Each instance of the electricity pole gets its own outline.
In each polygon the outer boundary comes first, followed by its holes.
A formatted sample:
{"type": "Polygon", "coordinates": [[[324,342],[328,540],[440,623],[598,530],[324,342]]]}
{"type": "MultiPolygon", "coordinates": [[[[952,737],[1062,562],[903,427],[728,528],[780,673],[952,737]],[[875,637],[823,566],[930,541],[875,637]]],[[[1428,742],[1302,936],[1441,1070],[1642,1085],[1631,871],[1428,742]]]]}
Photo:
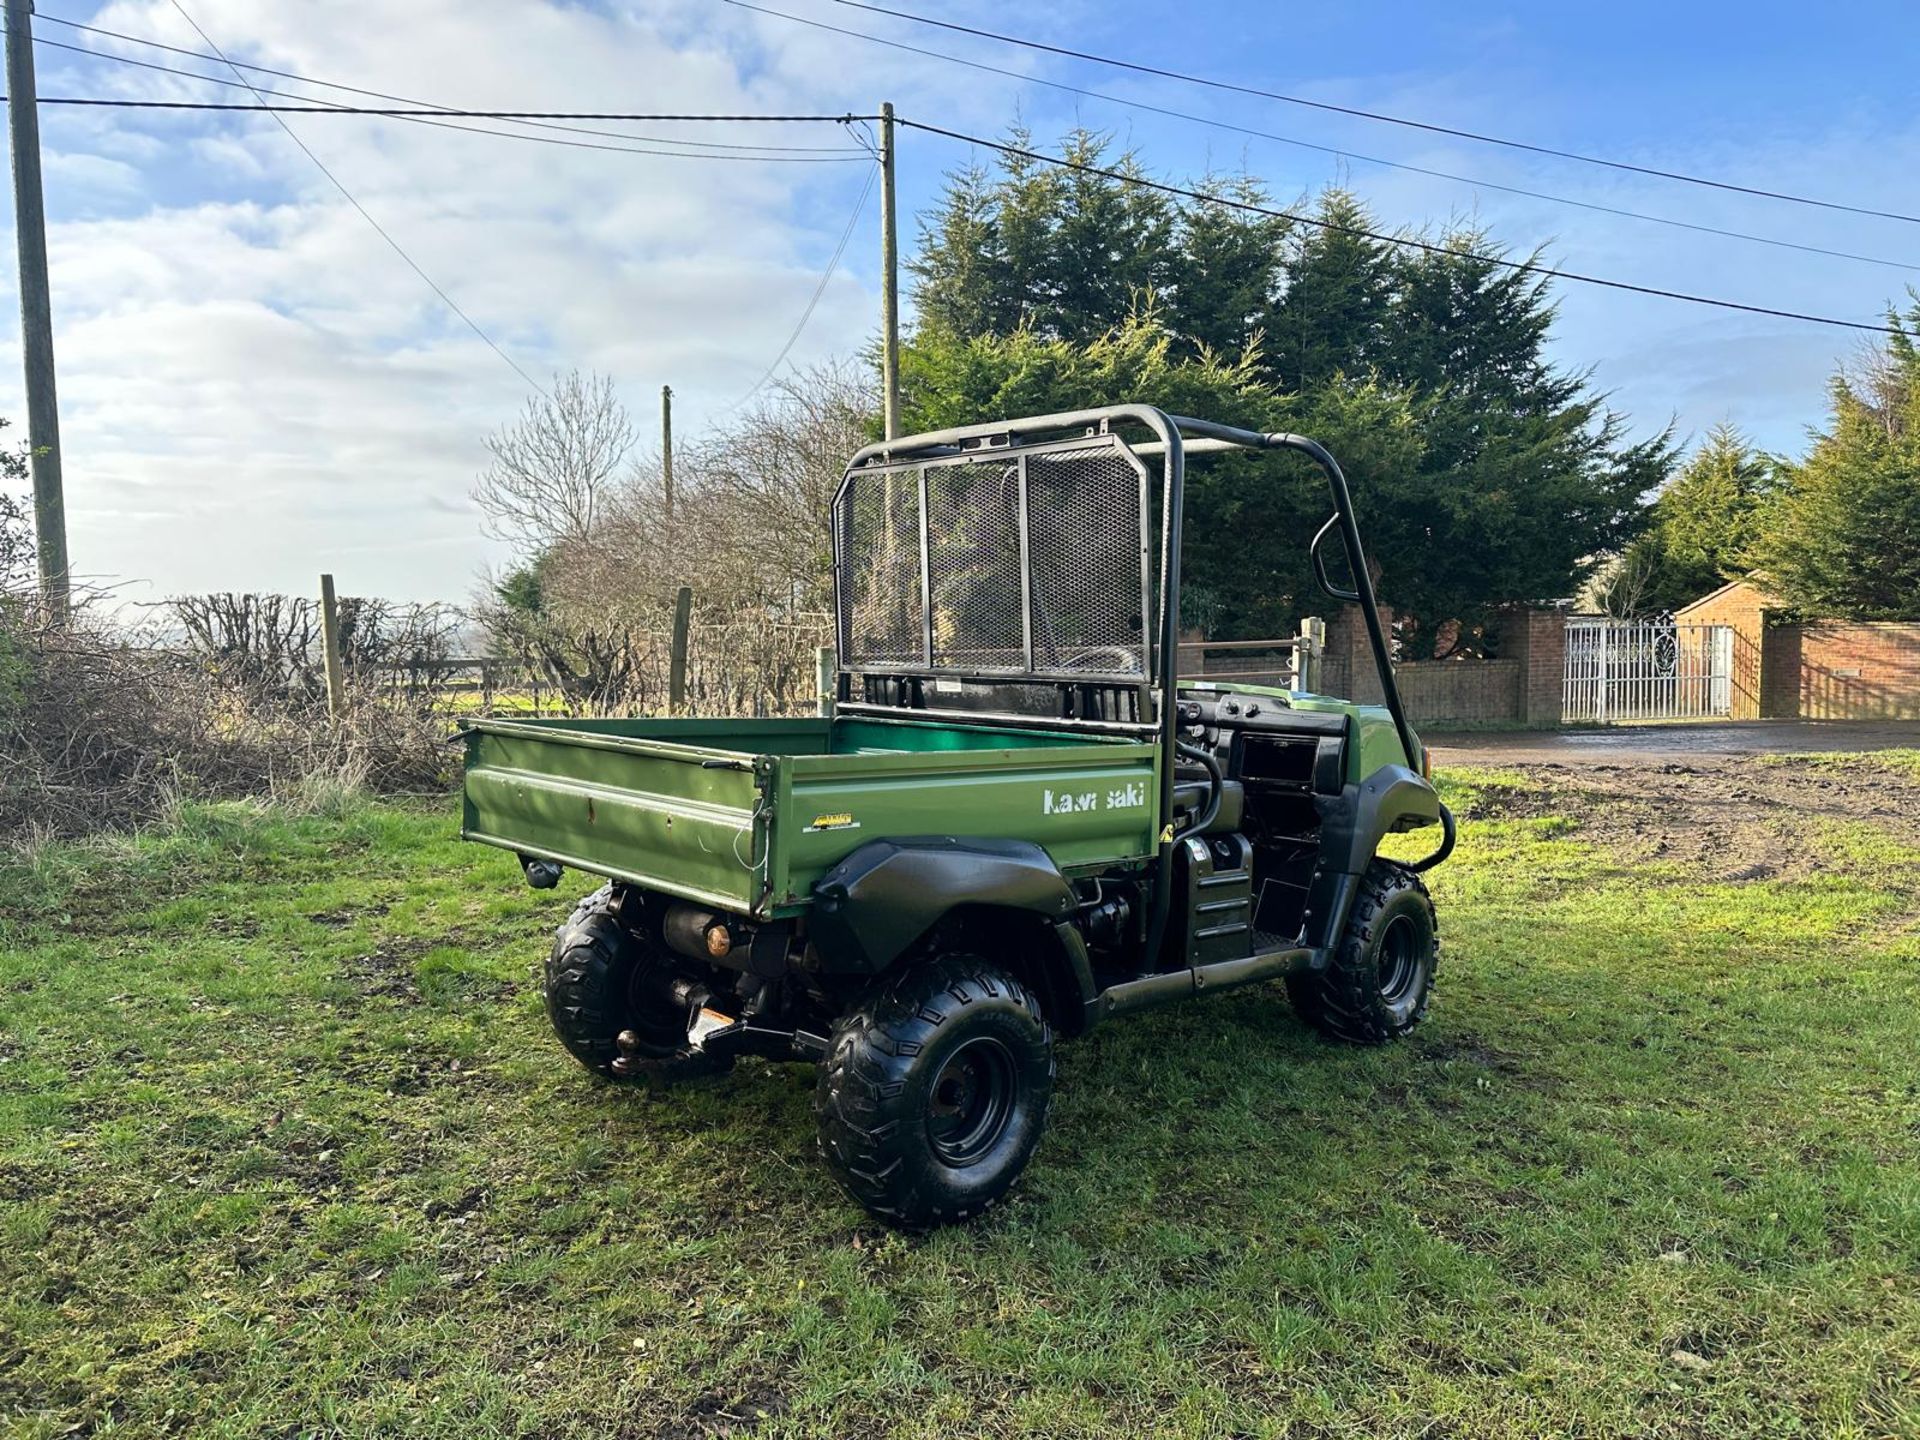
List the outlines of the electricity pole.
{"type": "Polygon", "coordinates": [[[70,591],[44,220],[36,85],[31,28],[32,0],[5,0],[7,90],[18,252],[20,304],[31,473],[33,484],[40,583],[46,604],[56,618],[66,613],[70,591]]]}
{"type": "Polygon", "coordinates": [[[881,218],[882,316],[882,368],[884,435],[887,440],[895,439],[899,430],[899,340],[895,195],[895,138],[894,109],[890,101],[880,105],[879,141],[882,193],[881,218]]]}
{"type": "Polygon", "coordinates": [[[663,494],[665,518],[670,525],[674,517],[675,500],[673,466],[672,417],[671,405],[672,393],[670,386],[663,384],[661,393],[663,494]]]}

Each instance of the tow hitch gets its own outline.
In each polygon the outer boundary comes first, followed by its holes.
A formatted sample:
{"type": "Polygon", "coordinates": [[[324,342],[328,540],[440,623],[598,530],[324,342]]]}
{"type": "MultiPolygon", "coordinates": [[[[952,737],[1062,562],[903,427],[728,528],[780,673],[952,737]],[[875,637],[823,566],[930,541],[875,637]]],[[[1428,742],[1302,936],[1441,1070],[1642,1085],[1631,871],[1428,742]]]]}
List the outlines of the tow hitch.
{"type": "MultiPolygon", "coordinates": [[[[715,1056],[751,1054],[779,1060],[817,1060],[828,1052],[827,1038],[805,1030],[764,1026],[726,1014],[704,1003],[693,1009],[687,1035],[688,1051],[715,1056]]],[[[645,1054],[641,1037],[633,1030],[623,1031],[615,1038],[620,1055],[611,1064],[614,1074],[624,1076],[636,1073],[635,1060],[645,1054]]]]}

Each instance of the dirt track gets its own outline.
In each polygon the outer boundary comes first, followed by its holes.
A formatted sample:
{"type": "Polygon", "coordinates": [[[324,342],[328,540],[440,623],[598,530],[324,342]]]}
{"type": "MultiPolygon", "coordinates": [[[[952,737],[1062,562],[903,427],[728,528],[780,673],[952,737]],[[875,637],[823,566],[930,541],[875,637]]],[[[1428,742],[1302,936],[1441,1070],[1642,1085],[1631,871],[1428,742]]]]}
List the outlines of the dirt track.
{"type": "Polygon", "coordinates": [[[1439,763],[1484,765],[1547,762],[1576,766],[1643,763],[1655,759],[1693,762],[1740,755],[1827,752],[1869,752],[1893,748],[1920,748],[1920,721],[1844,722],[1796,721],[1741,722],[1646,725],[1530,732],[1436,733],[1428,737],[1439,763]]]}
{"type": "MultiPolygon", "coordinates": [[[[1839,868],[1832,843],[1821,844],[1818,832],[1829,822],[1864,822],[1906,845],[1920,849],[1920,776],[1872,766],[1730,756],[1692,760],[1565,765],[1521,759],[1517,766],[1531,784],[1490,790],[1460,817],[1464,820],[1557,815],[1572,818],[1582,836],[1608,845],[1628,861],[1674,861],[1708,878],[1738,882],[1794,877],[1839,868]]],[[[1469,761],[1455,751],[1443,763],[1491,763],[1476,754],[1469,761]]]]}

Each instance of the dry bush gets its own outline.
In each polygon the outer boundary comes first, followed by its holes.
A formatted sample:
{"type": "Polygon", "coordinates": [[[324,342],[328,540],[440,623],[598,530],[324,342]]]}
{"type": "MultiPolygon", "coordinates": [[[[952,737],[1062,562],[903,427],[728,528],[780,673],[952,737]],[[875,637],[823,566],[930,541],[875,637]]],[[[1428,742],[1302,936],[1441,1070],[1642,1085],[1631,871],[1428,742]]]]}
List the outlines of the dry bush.
{"type": "Polygon", "coordinates": [[[323,701],[299,697],[272,699],[115,627],[84,607],[58,626],[12,597],[0,603],[0,651],[6,669],[0,690],[0,833],[17,842],[165,822],[183,800],[264,797],[286,800],[322,784],[386,793],[447,787],[456,756],[445,743],[449,722],[427,710],[355,688],[341,725],[331,724],[323,701]]]}
{"type": "MultiPolygon", "coordinates": [[[[332,725],[301,640],[305,630],[298,603],[279,597],[249,597],[259,603],[195,603],[176,610],[200,626],[195,644],[149,623],[128,625],[99,595],[76,594],[72,613],[58,621],[41,606],[32,582],[28,532],[19,508],[0,496],[0,843],[16,843],[166,822],[182,800],[266,797],[308,805],[316,795],[350,790],[403,791],[445,787],[457,757],[444,743],[450,725],[424,706],[395,699],[374,679],[370,661],[355,674],[343,723],[332,725]]],[[[386,654],[417,641],[412,607],[373,607],[362,609],[363,655],[386,654]]]]}
{"type": "MultiPolygon", "coordinates": [[[[161,643],[182,652],[230,686],[242,687],[265,696],[322,696],[326,691],[319,605],[310,598],[280,594],[222,592],[171,597],[155,608],[155,621],[162,629],[161,643]]],[[[430,665],[449,657],[466,616],[457,608],[439,604],[408,604],[348,595],[338,601],[339,648],[345,673],[371,687],[384,673],[398,689],[419,690],[430,665]]]]}

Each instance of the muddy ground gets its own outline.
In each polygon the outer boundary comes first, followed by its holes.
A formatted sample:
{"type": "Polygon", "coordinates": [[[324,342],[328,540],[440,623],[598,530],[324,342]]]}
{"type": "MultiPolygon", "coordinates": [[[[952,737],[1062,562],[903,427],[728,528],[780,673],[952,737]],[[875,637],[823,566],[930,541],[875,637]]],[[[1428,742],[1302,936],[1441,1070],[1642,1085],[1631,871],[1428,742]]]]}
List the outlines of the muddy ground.
{"type": "Polygon", "coordinates": [[[1520,763],[1501,768],[1524,777],[1522,785],[1489,787],[1462,811],[1461,820],[1559,816],[1572,821],[1581,836],[1606,845],[1628,861],[1673,861],[1707,878],[1736,882],[1794,878],[1850,868],[1837,854],[1830,834],[1833,824],[1863,823],[1920,852],[1920,773],[1880,766],[1869,757],[1846,761],[1747,755],[1695,760],[1613,764],[1520,763]]]}

